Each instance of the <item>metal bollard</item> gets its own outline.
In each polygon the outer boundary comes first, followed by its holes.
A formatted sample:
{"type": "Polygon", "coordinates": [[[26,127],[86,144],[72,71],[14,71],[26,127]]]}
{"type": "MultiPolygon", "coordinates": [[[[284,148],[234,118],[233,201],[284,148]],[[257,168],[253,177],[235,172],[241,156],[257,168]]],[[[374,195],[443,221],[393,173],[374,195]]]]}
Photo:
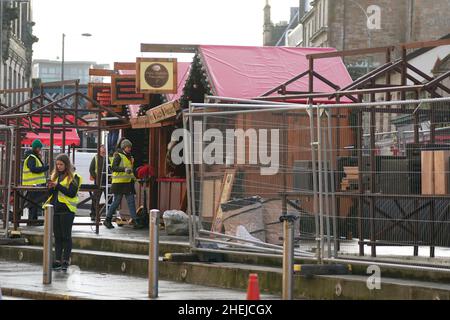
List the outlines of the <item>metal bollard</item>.
{"type": "Polygon", "coordinates": [[[43,256],[43,284],[47,285],[52,283],[52,243],[53,223],[54,209],[53,205],[45,205],[45,214],[44,233],[43,256]]]}
{"type": "Polygon", "coordinates": [[[282,300],[292,300],[293,295],[293,291],[294,253],[294,223],[297,217],[292,215],[283,215],[280,219],[283,223],[283,270],[282,281],[283,279],[282,288],[282,300]]]}
{"type": "Polygon", "coordinates": [[[150,211],[149,240],[149,262],[148,266],[149,282],[149,298],[158,298],[158,273],[159,251],[159,217],[160,211],[155,209],[150,211]]]}

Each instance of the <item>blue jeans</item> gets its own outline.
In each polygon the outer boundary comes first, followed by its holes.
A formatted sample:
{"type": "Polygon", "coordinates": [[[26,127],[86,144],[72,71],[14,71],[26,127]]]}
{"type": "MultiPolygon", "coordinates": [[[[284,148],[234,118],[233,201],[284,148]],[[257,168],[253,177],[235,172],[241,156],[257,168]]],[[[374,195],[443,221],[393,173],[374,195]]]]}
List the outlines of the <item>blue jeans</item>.
{"type": "MultiPolygon", "coordinates": [[[[120,204],[124,195],[125,194],[114,194],[114,198],[113,202],[109,208],[107,215],[107,219],[111,219],[113,215],[116,211],[120,204]]],[[[132,219],[136,219],[137,217],[135,203],[135,195],[133,194],[126,194],[125,196],[126,198],[131,217],[132,219]]]]}

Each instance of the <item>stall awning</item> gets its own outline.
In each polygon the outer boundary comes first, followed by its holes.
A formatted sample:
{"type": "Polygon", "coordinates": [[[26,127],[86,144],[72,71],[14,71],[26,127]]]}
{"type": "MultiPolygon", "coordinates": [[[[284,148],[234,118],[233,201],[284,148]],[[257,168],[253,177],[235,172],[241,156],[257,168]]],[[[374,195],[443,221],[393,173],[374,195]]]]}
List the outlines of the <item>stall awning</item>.
{"type": "MultiPolygon", "coordinates": [[[[44,125],[42,129],[37,130],[37,133],[32,132],[28,131],[26,135],[22,140],[22,145],[30,145],[36,139],[41,140],[44,145],[50,145],[50,128],[44,125]]],[[[80,146],[80,139],[77,132],[76,128],[65,128],[65,146],[80,146]]],[[[63,128],[54,128],[54,145],[62,146],[63,134],[63,128]]],[[[57,117],[53,120],[55,124],[62,123],[62,119],[57,117]]],[[[32,117],[32,121],[36,123],[40,123],[40,117],[32,117]]],[[[50,117],[43,117],[43,123],[50,123],[50,117]]],[[[67,116],[66,119],[73,122],[74,116],[67,116]]],[[[33,126],[35,128],[37,127],[34,123],[33,126]]]]}
{"type": "MultiPolygon", "coordinates": [[[[301,74],[309,69],[309,60],[305,57],[309,54],[337,51],[332,48],[298,48],[274,47],[227,46],[201,45],[199,49],[200,56],[207,73],[207,76],[215,95],[227,97],[242,98],[253,98],[258,97],[281,84],[301,74]]],[[[350,84],[352,80],[341,58],[330,58],[314,60],[314,71],[335,84],[342,88],[350,84]]],[[[308,75],[288,85],[287,89],[291,91],[308,92],[308,75]]],[[[314,77],[314,92],[335,92],[334,88],[314,77]]]]}

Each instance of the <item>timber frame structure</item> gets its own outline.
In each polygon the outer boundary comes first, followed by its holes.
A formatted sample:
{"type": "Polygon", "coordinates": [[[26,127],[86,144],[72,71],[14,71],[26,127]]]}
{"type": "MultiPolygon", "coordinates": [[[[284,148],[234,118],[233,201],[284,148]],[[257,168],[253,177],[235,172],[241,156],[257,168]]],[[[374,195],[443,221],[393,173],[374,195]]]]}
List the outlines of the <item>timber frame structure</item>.
{"type": "MultiPolygon", "coordinates": [[[[0,114],[0,124],[15,128],[13,140],[8,137],[5,142],[6,147],[12,143],[15,147],[15,155],[6,154],[6,158],[13,157],[14,161],[12,191],[14,200],[13,213],[14,230],[18,229],[20,223],[30,222],[20,219],[21,208],[19,198],[25,198],[21,193],[27,191],[46,191],[47,187],[33,187],[21,186],[21,150],[23,134],[27,132],[33,132],[38,134],[42,132],[50,132],[49,157],[50,172],[54,166],[54,139],[56,131],[62,131],[62,144],[61,151],[71,153],[70,146],[66,146],[66,130],[72,129],[97,132],[99,138],[103,131],[126,128],[130,127],[129,119],[120,115],[109,108],[102,106],[92,99],[79,91],[79,80],[69,80],[65,81],[44,83],[40,84],[40,94],[12,107],[8,107],[2,104],[0,114]],[[74,91],[56,100],[49,98],[45,91],[48,87],[63,86],[69,86],[74,85],[74,91]],[[96,118],[92,124],[82,117],[88,113],[95,114],[96,118]],[[87,109],[80,103],[83,99],[89,102],[92,107],[87,109]],[[112,125],[106,125],[106,121],[116,121],[119,123],[112,125]],[[44,119],[49,119],[49,123],[44,123],[44,119]],[[55,123],[55,119],[59,119],[61,123],[55,123]]],[[[98,183],[94,185],[82,185],[80,191],[93,193],[98,196],[103,191],[98,183]]],[[[74,223],[78,225],[95,225],[97,234],[99,233],[100,217],[100,205],[96,202],[96,223],[74,223]]],[[[3,182],[0,188],[3,192],[3,208],[7,208],[9,197],[5,192],[9,188],[3,182]]],[[[18,92],[18,90],[2,90],[5,94],[18,92]]],[[[97,173],[96,182],[101,181],[101,171],[97,173]]],[[[73,147],[72,156],[74,162],[75,156],[75,147],[73,147]]],[[[98,145],[96,154],[100,154],[100,143],[98,145]]],[[[3,170],[9,161],[3,161],[3,170]]],[[[83,202],[96,198],[92,196],[83,202]]],[[[21,89],[21,91],[30,91],[30,89],[21,89]]],[[[7,219],[4,219],[4,227],[7,219]]]]}
{"type": "MultiPolygon", "coordinates": [[[[413,93],[417,99],[423,91],[433,98],[439,98],[438,89],[450,94],[450,89],[441,83],[450,76],[450,71],[434,79],[407,62],[407,50],[445,45],[450,45],[450,39],[434,41],[410,43],[394,46],[315,54],[308,55],[309,65],[308,70],[258,97],[253,97],[253,100],[291,102],[303,99],[313,106],[317,98],[328,98],[338,105],[344,97],[354,103],[363,103],[364,95],[370,95],[370,102],[375,102],[377,95],[384,95],[384,101],[391,101],[391,93],[400,93],[401,100],[405,100],[408,92],[413,93]],[[356,80],[348,86],[341,88],[314,71],[314,61],[320,59],[371,54],[384,53],[386,57],[386,63],[356,80]],[[287,86],[304,77],[309,77],[307,92],[294,92],[287,90],[287,86]],[[314,77],[334,88],[332,92],[314,92],[314,77]],[[401,85],[393,85],[391,79],[393,72],[401,73],[401,85]],[[392,52],[400,48],[402,58],[392,61],[392,52]],[[420,82],[410,71],[423,77],[427,82],[420,82]],[[385,80],[383,84],[376,83],[381,79],[385,80]],[[408,80],[412,81],[413,85],[408,85],[408,80]]],[[[17,218],[20,211],[19,200],[20,192],[34,189],[20,186],[22,133],[29,131],[42,132],[46,128],[50,128],[50,165],[53,166],[54,152],[53,141],[56,128],[63,131],[62,153],[66,151],[65,138],[65,130],[70,128],[80,130],[97,131],[99,136],[103,130],[131,128],[129,119],[100,104],[78,91],[79,80],[41,84],[41,94],[12,107],[1,104],[0,124],[15,127],[15,137],[5,144],[15,144],[15,155],[6,155],[14,158],[13,190],[14,200],[14,228],[18,228],[20,222],[26,222],[17,218]],[[45,86],[69,85],[75,84],[75,91],[57,100],[53,100],[45,95],[45,86]],[[96,125],[91,125],[81,115],[86,112],[96,114],[96,125]],[[94,108],[88,109],[80,108],[80,98],[90,102],[94,108]],[[103,124],[105,119],[118,121],[120,123],[112,126],[103,124]],[[50,117],[50,123],[43,123],[43,117],[50,117]],[[39,122],[33,121],[32,117],[41,117],[39,122]],[[62,123],[54,123],[55,118],[62,119],[62,123]],[[66,103],[73,98],[74,102],[66,103]]],[[[435,109],[419,110],[403,107],[396,109],[381,107],[372,108],[356,107],[358,127],[362,128],[362,112],[370,112],[370,145],[375,146],[375,133],[374,126],[376,113],[387,113],[408,114],[414,117],[414,141],[419,144],[419,114],[424,113],[429,114],[431,121],[431,143],[435,143],[436,133],[435,119],[436,115],[435,109]]],[[[196,53],[197,45],[169,45],[141,44],[141,52],[165,52],[196,53]]],[[[358,148],[359,168],[361,173],[363,130],[358,130],[356,142],[358,148]]],[[[359,213],[361,215],[363,204],[362,194],[366,195],[361,174],[358,181],[359,213]]],[[[376,240],[373,236],[369,244],[372,246],[372,255],[376,255],[376,240]]],[[[100,218],[97,204],[96,232],[98,233],[100,218]]],[[[374,148],[371,148],[370,161],[373,165],[375,160],[374,148]]],[[[360,241],[360,255],[364,254],[364,241],[360,241]]],[[[294,194],[286,192],[281,192],[285,200],[294,194]]],[[[369,206],[372,215],[375,209],[372,201],[369,206]]],[[[2,184],[0,188],[5,196],[6,185],[2,184]]],[[[430,246],[430,256],[434,256],[434,246],[430,246]]],[[[368,194],[372,199],[380,195],[372,193],[368,194]]],[[[4,197],[4,209],[10,195],[4,197]]],[[[101,192],[100,187],[94,187],[93,192],[101,192]]],[[[227,101],[225,97],[211,100],[227,101]]],[[[424,195],[414,195],[413,197],[420,199],[424,195]]],[[[338,109],[337,122],[341,118],[338,109]]],[[[4,93],[13,93],[13,91],[3,90],[4,93]]],[[[282,213],[287,213],[285,204],[282,213]]],[[[413,254],[418,254],[416,246],[413,254]]],[[[101,173],[96,177],[99,182],[101,173]]],[[[374,172],[370,180],[374,181],[374,172]]],[[[99,143],[97,153],[101,150],[99,143]]],[[[317,209],[317,198],[314,205],[317,209]]],[[[283,190],[288,190],[286,184],[283,190]]]]}
{"type": "MultiPolygon", "coordinates": [[[[410,64],[407,58],[408,49],[431,48],[450,44],[450,39],[422,42],[404,43],[395,48],[394,46],[315,54],[307,56],[309,60],[309,70],[276,87],[259,97],[254,97],[254,100],[267,101],[290,102],[301,99],[306,99],[309,105],[317,104],[313,99],[322,98],[332,99],[333,103],[340,104],[342,98],[350,99],[353,103],[364,104],[364,96],[368,94],[370,103],[376,103],[376,95],[382,95],[382,99],[387,102],[392,101],[392,93],[399,93],[402,101],[407,101],[407,93],[413,94],[415,100],[419,100],[421,93],[425,93],[432,98],[443,98],[437,91],[439,89],[450,95],[450,88],[441,82],[450,77],[450,70],[434,78],[410,64]],[[314,71],[314,60],[336,57],[356,56],[376,53],[384,53],[386,57],[386,63],[356,80],[344,88],[340,88],[314,71]],[[286,90],[289,84],[308,75],[308,92],[295,92],[286,90]],[[321,80],[333,88],[336,92],[320,93],[314,93],[313,78],[321,80]],[[391,83],[392,73],[400,73],[400,85],[391,83]],[[397,49],[401,51],[401,56],[398,60],[392,61],[392,52],[397,49]],[[411,72],[424,78],[425,82],[418,80],[411,72]],[[408,85],[408,81],[412,81],[413,85],[408,85]],[[377,81],[384,80],[382,84],[377,81]],[[275,93],[279,95],[268,96],[275,93]]],[[[376,256],[376,245],[396,245],[392,243],[377,243],[377,236],[402,223],[394,220],[391,225],[377,233],[375,229],[375,211],[383,212],[375,206],[376,199],[391,198],[411,199],[416,200],[413,212],[403,212],[406,220],[410,219],[422,209],[417,203],[418,199],[429,200],[431,226],[431,239],[429,244],[430,250],[430,257],[435,257],[435,238],[434,229],[436,200],[441,199],[450,201],[450,195],[439,196],[418,194],[414,195],[395,194],[391,195],[383,195],[375,192],[375,137],[376,113],[392,113],[410,115],[414,122],[414,142],[417,146],[420,142],[419,129],[419,116],[425,113],[430,120],[430,144],[436,144],[436,122],[437,112],[432,105],[429,110],[419,109],[418,105],[411,108],[401,105],[401,107],[393,109],[389,106],[381,107],[368,107],[360,106],[355,108],[357,123],[356,145],[358,161],[358,192],[352,194],[335,192],[335,197],[344,197],[353,196],[357,198],[358,204],[358,224],[359,254],[364,256],[364,245],[370,245],[372,258],[376,256]],[[370,116],[370,151],[369,160],[371,169],[369,190],[365,190],[362,174],[363,170],[363,112],[368,112],[370,116]],[[370,240],[365,242],[363,227],[363,208],[364,204],[368,205],[370,214],[370,240]]],[[[281,192],[283,199],[283,214],[287,213],[286,204],[288,198],[306,194],[299,192],[281,192]]],[[[316,193],[314,199],[314,213],[318,213],[318,201],[316,193]]],[[[418,256],[419,245],[414,243],[414,256],[418,256]]],[[[339,108],[337,114],[337,128],[341,118],[339,108]]],[[[416,229],[415,239],[419,236],[416,229]]],[[[283,190],[288,190],[285,184],[283,190]]],[[[339,144],[336,149],[340,148],[339,144]]]]}

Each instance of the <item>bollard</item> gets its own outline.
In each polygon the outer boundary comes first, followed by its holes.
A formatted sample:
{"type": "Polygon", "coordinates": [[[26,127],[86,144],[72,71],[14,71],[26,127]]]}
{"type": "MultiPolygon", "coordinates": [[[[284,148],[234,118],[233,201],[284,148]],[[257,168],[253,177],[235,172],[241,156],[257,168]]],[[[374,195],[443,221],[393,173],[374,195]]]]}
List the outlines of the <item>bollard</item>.
{"type": "Polygon", "coordinates": [[[283,256],[282,293],[282,300],[292,300],[293,292],[293,284],[294,250],[294,223],[297,217],[292,215],[283,215],[280,219],[281,222],[283,222],[283,256]]]}
{"type": "Polygon", "coordinates": [[[158,298],[158,273],[159,251],[159,218],[160,210],[150,210],[149,241],[149,262],[148,266],[149,282],[149,298],[158,298]]]}
{"type": "Polygon", "coordinates": [[[45,214],[44,233],[43,256],[43,284],[47,285],[52,283],[52,244],[53,222],[54,209],[53,205],[45,205],[45,214]]]}

